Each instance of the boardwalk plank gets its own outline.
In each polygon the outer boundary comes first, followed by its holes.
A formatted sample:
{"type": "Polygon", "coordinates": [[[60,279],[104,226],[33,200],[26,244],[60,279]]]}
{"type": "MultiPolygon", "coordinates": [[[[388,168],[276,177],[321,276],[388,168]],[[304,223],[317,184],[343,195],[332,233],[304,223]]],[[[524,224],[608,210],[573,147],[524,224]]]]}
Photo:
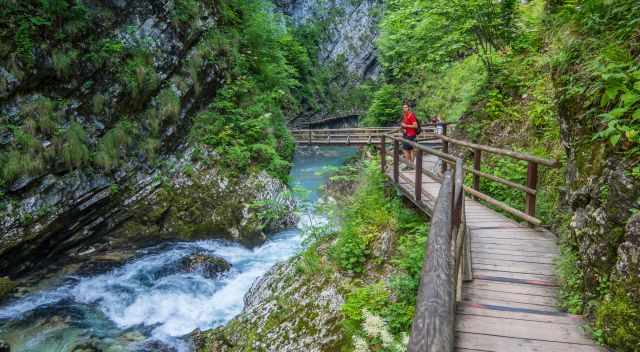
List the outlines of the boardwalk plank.
{"type": "MultiPolygon", "coordinates": [[[[592,342],[581,330],[582,318],[560,312],[557,307],[557,284],[553,263],[559,252],[556,236],[547,231],[531,228],[526,224],[515,221],[466,196],[465,215],[470,234],[474,281],[464,284],[462,301],[457,308],[457,338],[455,351],[538,352],[594,352],[603,350],[592,342]]],[[[422,184],[423,202],[419,206],[428,213],[433,207],[440,188],[438,181],[424,175],[422,184]]],[[[415,170],[401,171],[400,189],[413,200],[415,170]]],[[[434,169],[433,156],[426,156],[424,160],[429,161],[429,166],[424,166],[429,170],[434,169]]],[[[393,172],[390,167],[387,173],[390,178],[393,172]]]]}
{"type": "Polygon", "coordinates": [[[595,345],[576,344],[529,339],[524,339],[473,333],[459,332],[457,335],[456,348],[465,348],[474,351],[509,352],[600,352],[603,350],[595,345]]]}
{"type": "Polygon", "coordinates": [[[465,284],[465,288],[470,287],[480,289],[491,290],[501,292],[535,295],[556,298],[558,293],[556,288],[552,287],[516,283],[512,282],[503,282],[488,280],[483,280],[481,277],[471,282],[465,284]]]}
{"type": "Polygon", "coordinates": [[[499,336],[505,336],[526,339],[532,339],[555,342],[574,343],[588,345],[594,345],[593,341],[585,336],[584,332],[576,326],[543,322],[528,321],[512,319],[474,316],[468,315],[456,322],[456,330],[461,332],[499,336]]]}
{"type": "Polygon", "coordinates": [[[523,309],[521,310],[514,310],[513,307],[502,305],[493,305],[470,302],[463,302],[457,307],[458,319],[464,319],[466,315],[485,316],[489,317],[515,319],[519,320],[543,322],[576,326],[580,326],[584,323],[580,317],[566,314],[562,315],[546,314],[540,314],[523,309]]]}
{"type": "Polygon", "coordinates": [[[492,253],[477,251],[472,251],[473,259],[483,259],[499,261],[507,264],[514,263],[531,263],[548,264],[553,265],[555,260],[553,256],[549,256],[545,257],[541,256],[523,256],[515,254],[511,255],[504,254],[498,253],[492,253]]]}
{"type": "Polygon", "coordinates": [[[466,288],[463,292],[463,297],[469,298],[472,302],[474,298],[485,299],[491,299],[509,302],[546,306],[556,308],[558,303],[555,297],[542,296],[523,293],[502,292],[493,290],[479,288],[474,286],[466,288]]]}
{"type": "Polygon", "coordinates": [[[500,277],[506,279],[510,279],[527,280],[546,286],[557,286],[557,280],[553,277],[543,275],[516,273],[501,271],[478,269],[474,267],[473,272],[474,277],[478,276],[493,277],[500,277]]]}

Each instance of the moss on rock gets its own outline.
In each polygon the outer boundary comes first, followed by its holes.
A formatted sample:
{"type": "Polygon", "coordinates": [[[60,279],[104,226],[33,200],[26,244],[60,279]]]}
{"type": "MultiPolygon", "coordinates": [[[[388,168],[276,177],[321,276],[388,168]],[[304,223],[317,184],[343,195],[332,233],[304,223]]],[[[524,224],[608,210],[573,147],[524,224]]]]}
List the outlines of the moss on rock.
{"type": "Polygon", "coordinates": [[[16,285],[16,283],[11,280],[7,277],[0,277],[0,301],[1,301],[7,296],[15,289],[16,285]]]}

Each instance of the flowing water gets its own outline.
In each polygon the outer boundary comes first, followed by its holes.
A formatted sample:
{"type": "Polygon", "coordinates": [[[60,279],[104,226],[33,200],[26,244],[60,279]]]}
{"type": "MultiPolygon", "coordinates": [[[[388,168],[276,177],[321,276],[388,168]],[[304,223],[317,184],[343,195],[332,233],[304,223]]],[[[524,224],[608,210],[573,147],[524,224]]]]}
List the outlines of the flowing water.
{"type": "MultiPolygon", "coordinates": [[[[135,259],[122,266],[104,274],[90,277],[65,277],[57,284],[0,306],[0,339],[9,343],[13,352],[112,351],[186,351],[192,349],[185,335],[196,329],[206,329],[225,324],[243,309],[243,297],[255,279],[262,275],[277,262],[290,258],[301,250],[303,241],[301,228],[315,215],[303,214],[297,228],[288,229],[273,235],[260,247],[248,249],[237,244],[220,240],[168,243],[140,250],[135,259]],[[217,255],[227,260],[233,266],[229,272],[216,278],[208,278],[201,273],[176,271],[179,261],[195,253],[217,255]]],[[[291,186],[305,191],[305,200],[310,204],[315,204],[319,198],[319,190],[327,179],[326,166],[339,166],[349,157],[355,154],[355,149],[341,147],[299,150],[296,154],[291,175],[291,186]]]]}

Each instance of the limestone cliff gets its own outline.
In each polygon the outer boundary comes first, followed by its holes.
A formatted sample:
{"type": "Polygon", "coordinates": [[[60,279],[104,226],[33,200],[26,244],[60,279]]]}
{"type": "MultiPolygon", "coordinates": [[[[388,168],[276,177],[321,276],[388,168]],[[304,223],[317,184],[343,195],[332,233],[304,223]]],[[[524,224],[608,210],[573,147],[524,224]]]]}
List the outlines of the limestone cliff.
{"type": "Polygon", "coordinates": [[[327,21],[325,37],[319,49],[319,60],[322,65],[332,61],[344,60],[348,70],[363,79],[377,78],[381,72],[377,57],[377,52],[375,44],[378,34],[377,26],[382,12],[382,1],[376,0],[333,0],[325,1],[303,0],[275,0],[276,4],[293,19],[294,24],[299,25],[314,21],[327,21]]]}
{"type": "Polygon", "coordinates": [[[57,1],[39,7],[31,2],[9,2],[0,11],[8,26],[0,31],[0,162],[0,275],[17,276],[53,261],[80,253],[90,253],[118,242],[126,244],[168,238],[215,236],[251,242],[264,239],[264,233],[293,223],[288,214],[294,204],[285,195],[283,182],[255,168],[236,176],[217,166],[224,157],[188,139],[196,115],[205,108],[229,81],[230,62],[226,48],[216,42],[216,29],[227,26],[217,2],[111,0],[107,1],[57,1]],[[282,206],[284,217],[266,219],[263,215],[267,201],[282,206]]]}

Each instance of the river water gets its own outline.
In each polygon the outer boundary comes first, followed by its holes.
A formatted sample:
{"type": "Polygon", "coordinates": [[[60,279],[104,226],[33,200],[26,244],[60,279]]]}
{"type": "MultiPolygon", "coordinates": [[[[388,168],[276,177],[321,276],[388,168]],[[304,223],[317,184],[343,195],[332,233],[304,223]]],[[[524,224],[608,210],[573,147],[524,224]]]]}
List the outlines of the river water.
{"type": "MultiPolygon", "coordinates": [[[[243,297],[253,282],[275,264],[296,255],[303,247],[302,228],[319,215],[308,213],[302,215],[297,228],[288,229],[272,235],[262,246],[250,249],[231,242],[216,240],[168,243],[140,250],[133,260],[104,274],[88,277],[66,276],[51,286],[0,306],[0,339],[9,343],[12,352],[131,351],[188,351],[192,349],[186,335],[196,329],[207,329],[224,324],[242,311],[243,297]],[[195,253],[205,253],[222,257],[232,264],[231,270],[219,278],[208,278],[197,272],[182,272],[175,270],[180,260],[195,253]]],[[[326,168],[340,165],[357,152],[354,148],[334,147],[302,148],[296,153],[290,179],[292,188],[304,190],[300,200],[312,205],[318,201],[321,187],[327,180],[326,168]]]]}

